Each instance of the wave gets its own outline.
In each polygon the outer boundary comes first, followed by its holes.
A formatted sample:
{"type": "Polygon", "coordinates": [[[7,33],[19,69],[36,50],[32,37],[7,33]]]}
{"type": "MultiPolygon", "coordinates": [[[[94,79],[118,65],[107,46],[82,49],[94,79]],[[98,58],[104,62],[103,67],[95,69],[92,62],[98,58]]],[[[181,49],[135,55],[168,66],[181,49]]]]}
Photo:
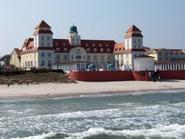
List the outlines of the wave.
{"type": "Polygon", "coordinates": [[[77,133],[73,133],[69,134],[65,133],[52,133],[44,134],[36,136],[32,136],[23,138],[13,138],[16,139],[184,139],[185,137],[185,125],[181,125],[173,124],[175,125],[163,126],[160,125],[155,128],[149,129],[131,130],[121,130],[119,131],[107,130],[103,128],[91,128],[88,130],[83,132],[77,133]]]}

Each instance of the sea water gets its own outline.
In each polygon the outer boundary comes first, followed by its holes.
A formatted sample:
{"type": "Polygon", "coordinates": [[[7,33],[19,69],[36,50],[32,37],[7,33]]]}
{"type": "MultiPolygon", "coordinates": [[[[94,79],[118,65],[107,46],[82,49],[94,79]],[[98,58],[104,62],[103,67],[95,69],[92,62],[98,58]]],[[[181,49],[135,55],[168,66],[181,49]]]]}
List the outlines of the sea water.
{"type": "Polygon", "coordinates": [[[122,94],[90,96],[85,96],[56,99],[32,100],[0,100],[0,139],[185,139],[185,90],[181,90],[179,91],[147,92],[145,95],[140,92],[133,94],[122,94]]]}

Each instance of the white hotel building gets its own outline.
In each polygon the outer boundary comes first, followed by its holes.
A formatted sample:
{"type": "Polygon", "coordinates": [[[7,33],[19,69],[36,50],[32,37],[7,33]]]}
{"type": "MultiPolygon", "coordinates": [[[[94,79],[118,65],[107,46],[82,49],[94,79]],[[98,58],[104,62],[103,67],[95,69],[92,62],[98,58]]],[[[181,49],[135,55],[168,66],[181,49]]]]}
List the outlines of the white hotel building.
{"type": "Polygon", "coordinates": [[[32,68],[63,68],[61,69],[67,68],[71,70],[75,69],[86,70],[88,66],[93,64],[96,69],[106,70],[108,65],[114,65],[115,69],[130,70],[154,70],[154,62],[153,58],[145,55],[145,50],[143,46],[143,36],[140,30],[134,25],[129,28],[125,35],[124,43],[117,43],[113,40],[87,40],[81,39],[76,26],[72,26],[69,31],[68,38],[66,39],[57,39],[53,38],[53,33],[50,26],[44,21],[41,21],[36,27],[32,37],[25,40],[21,48],[22,49],[15,48],[12,53],[10,63],[18,68],[20,68],[28,70],[32,68]]]}

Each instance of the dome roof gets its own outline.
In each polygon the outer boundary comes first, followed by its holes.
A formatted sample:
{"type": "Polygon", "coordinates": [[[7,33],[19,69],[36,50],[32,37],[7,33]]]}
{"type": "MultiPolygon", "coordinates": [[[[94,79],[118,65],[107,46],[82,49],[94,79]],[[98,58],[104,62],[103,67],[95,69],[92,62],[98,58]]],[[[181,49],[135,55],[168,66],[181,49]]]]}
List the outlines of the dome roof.
{"type": "Polygon", "coordinates": [[[73,25],[72,27],[71,25],[69,32],[72,33],[78,33],[77,28],[77,27],[73,25]]]}

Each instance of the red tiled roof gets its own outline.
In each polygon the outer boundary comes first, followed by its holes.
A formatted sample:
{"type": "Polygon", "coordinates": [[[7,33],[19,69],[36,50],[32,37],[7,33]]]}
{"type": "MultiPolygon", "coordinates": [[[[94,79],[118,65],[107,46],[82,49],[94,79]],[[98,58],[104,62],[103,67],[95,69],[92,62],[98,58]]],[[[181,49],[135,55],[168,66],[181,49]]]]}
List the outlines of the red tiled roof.
{"type": "Polygon", "coordinates": [[[146,50],[144,49],[127,49],[122,52],[123,53],[128,53],[136,51],[136,52],[141,51],[139,52],[144,52],[146,50]]]}
{"type": "MultiPolygon", "coordinates": [[[[81,40],[81,45],[78,47],[81,47],[85,49],[86,49],[87,53],[113,53],[114,46],[115,42],[111,40],[81,40]]],[[[73,46],[71,46],[68,39],[53,39],[53,47],[57,48],[56,49],[56,52],[69,52],[70,50],[71,49],[75,47],[73,46]]]]}
{"type": "Polygon", "coordinates": [[[127,31],[125,37],[125,38],[138,37],[143,37],[142,33],[141,35],[141,30],[140,30],[134,25],[132,25],[127,31]]]}
{"type": "Polygon", "coordinates": [[[126,33],[139,32],[141,32],[141,30],[140,30],[134,25],[133,25],[130,27],[129,28],[126,33]]]}
{"type": "Polygon", "coordinates": [[[117,43],[116,45],[115,43],[114,49],[114,53],[122,53],[125,49],[124,43],[117,43]]]}
{"type": "Polygon", "coordinates": [[[35,28],[36,29],[41,28],[39,27],[44,27],[51,28],[43,19],[35,28]]]}
{"type": "MultiPolygon", "coordinates": [[[[114,49],[114,46],[115,42],[111,40],[81,40],[81,45],[79,47],[80,47],[84,48],[87,52],[88,53],[113,53],[114,49]]],[[[68,39],[53,39],[53,47],[40,47],[36,50],[55,50],[55,52],[62,53],[68,53],[74,46],[72,46],[70,44],[68,39]]],[[[31,52],[32,50],[36,51],[35,50],[33,42],[33,39],[29,39],[25,41],[23,46],[22,49],[25,48],[26,48],[26,51],[31,52]]],[[[75,46],[76,47],[78,47],[79,46],[75,46]]]]}

